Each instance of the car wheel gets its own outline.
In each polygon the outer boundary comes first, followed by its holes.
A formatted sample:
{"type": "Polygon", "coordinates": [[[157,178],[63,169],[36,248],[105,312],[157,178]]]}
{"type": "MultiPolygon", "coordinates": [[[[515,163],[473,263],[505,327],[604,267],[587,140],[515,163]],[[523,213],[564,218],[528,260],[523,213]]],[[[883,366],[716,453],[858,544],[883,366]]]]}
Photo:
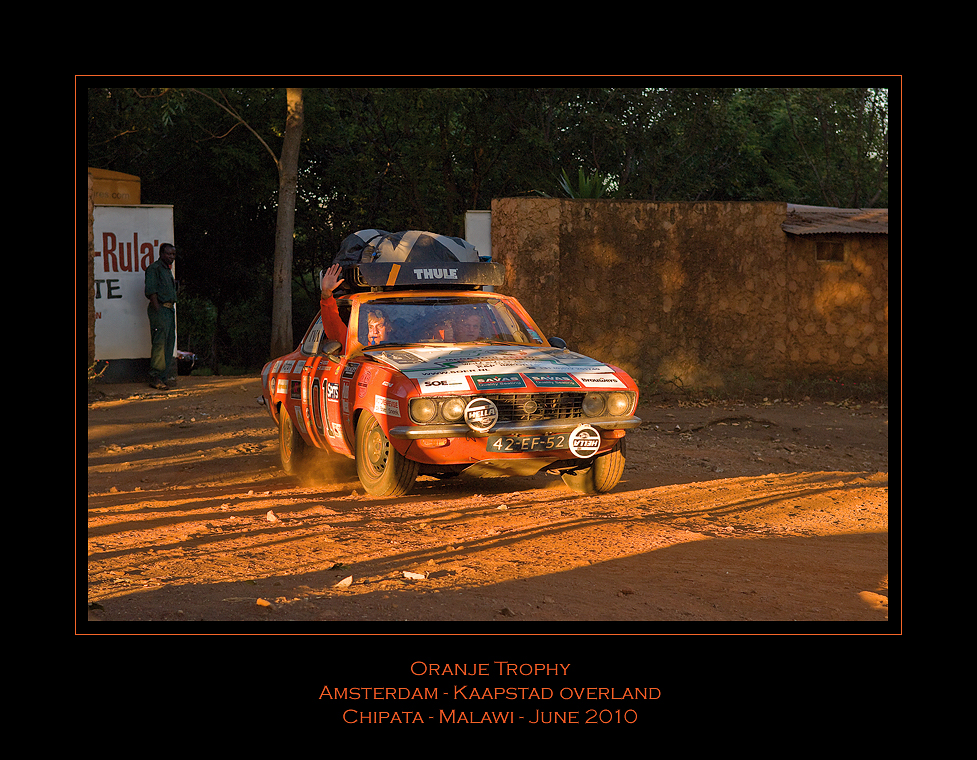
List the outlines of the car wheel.
{"type": "Polygon", "coordinates": [[[357,474],[365,490],[373,496],[386,497],[400,496],[409,492],[415,482],[420,464],[401,455],[389,441],[379,423],[371,412],[364,411],[359,418],[356,429],[356,462],[357,474]]]}
{"type": "Polygon", "coordinates": [[[592,494],[608,492],[618,484],[623,474],[625,459],[625,451],[624,438],[613,449],[602,455],[596,457],[590,467],[573,473],[566,473],[561,476],[565,485],[575,491],[592,494]]]}
{"type": "Polygon", "coordinates": [[[310,449],[297,430],[291,417],[283,406],[279,413],[279,451],[282,468],[289,475],[298,475],[308,457],[310,449]]]}

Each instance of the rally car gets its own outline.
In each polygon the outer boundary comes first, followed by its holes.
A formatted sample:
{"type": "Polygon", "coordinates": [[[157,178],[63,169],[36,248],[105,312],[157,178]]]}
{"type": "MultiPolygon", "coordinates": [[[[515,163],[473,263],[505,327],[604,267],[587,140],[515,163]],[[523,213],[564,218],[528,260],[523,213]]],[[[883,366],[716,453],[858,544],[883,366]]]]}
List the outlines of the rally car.
{"type": "MultiPolygon", "coordinates": [[[[328,337],[320,312],[294,352],[269,362],[262,370],[262,401],[278,427],[281,464],[287,473],[297,474],[315,449],[355,460],[357,475],[368,494],[391,498],[408,493],[421,473],[442,477],[461,473],[482,476],[553,473],[574,490],[589,493],[606,492],[619,483],[625,463],[625,431],[636,426],[637,385],[623,370],[570,351],[560,339],[547,339],[516,299],[491,290],[502,282],[502,266],[450,252],[439,259],[425,259],[404,251],[402,233],[381,233],[386,249],[402,248],[393,261],[380,256],[381,244],[363,247],[345,269],[347,289],[337,294],[336,305],[346,332],[341,341],[328,337]],[[377,318],[387,326],[381,341],[370,340],[377,318]]],[[[451,247],[458,239],[422,233],[451,247]]]]}

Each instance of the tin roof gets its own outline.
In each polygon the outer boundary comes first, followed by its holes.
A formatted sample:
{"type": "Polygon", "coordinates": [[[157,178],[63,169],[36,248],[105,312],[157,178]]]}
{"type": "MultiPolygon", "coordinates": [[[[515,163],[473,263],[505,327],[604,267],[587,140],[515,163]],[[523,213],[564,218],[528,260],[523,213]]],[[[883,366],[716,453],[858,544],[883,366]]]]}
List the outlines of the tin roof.
{"type": "Polygon", "coordinates": [[[848,209],[792,204],[788,204],[788,214],[781,227],[786,233],[798,235],[821,233],[842,233],[846,234],[859,233],[888,234],[888,209],[848,209]]]}

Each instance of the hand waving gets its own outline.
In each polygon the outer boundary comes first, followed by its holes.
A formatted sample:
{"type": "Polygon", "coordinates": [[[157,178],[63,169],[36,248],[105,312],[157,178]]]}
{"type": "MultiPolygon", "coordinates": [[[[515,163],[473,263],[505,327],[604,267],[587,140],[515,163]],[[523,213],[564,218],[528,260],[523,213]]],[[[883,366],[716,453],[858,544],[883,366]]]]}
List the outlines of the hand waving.
{"type": "Polygon", "coordinates": [[[340,276],[342,272],[342,267],[338,264],[332,266],[324,272],[321,282],[321,289],[323,293],[330,293],[345,280],[340,276]]]}

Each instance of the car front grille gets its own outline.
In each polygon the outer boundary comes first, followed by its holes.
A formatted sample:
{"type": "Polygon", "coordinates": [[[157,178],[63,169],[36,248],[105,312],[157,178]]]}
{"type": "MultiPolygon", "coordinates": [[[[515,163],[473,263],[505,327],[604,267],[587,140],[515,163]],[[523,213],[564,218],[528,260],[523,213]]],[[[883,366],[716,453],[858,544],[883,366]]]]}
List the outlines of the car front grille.
{"type": "Polygon", "coordinates": [[[548,420],[570,419],[582,416],[583,393],[561,393],[503,394],[492,394],[491,398],[499,409],[499,422],[514,422],[548,420]]]}

